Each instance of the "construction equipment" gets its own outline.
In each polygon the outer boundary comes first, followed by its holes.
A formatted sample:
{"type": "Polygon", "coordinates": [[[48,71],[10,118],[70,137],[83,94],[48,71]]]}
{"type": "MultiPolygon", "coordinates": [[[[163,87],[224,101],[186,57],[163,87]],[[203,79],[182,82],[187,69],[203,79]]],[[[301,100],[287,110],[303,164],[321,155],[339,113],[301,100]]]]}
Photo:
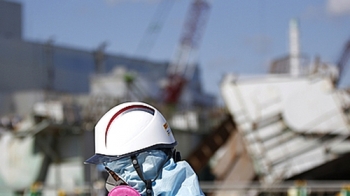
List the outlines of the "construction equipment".
{"type": "Polygon", "coordinates": [[[164,25],[165,21],[169,14],[173,5],[176,2],[173,0],[163,0],[158,4],[156,12],[154,13],[152,21],[149,23],[141,40],[139,43],[137,48],[135,52],[135,55],[139,56],[143,56],[145,57],[150,53],[154,46],[164,25]]]}
{"type": "Polygon", "coordinates": [[[174,59],[170,64],[168,71],[168,76],[166,80],[165,88],[165,92],[164,98],[165,102],[173,104],[177,102],[181,94],[186,83],[192,75],[193,70],[191,58],[195,58],[194,57],[193,53],[197,50],[202,36],[203,30],[207,22],[209,7],[210,9],[209,3],[205,0],[193,0],[190,8],[186,18],[183,30],[177,52],[174,59]]]}

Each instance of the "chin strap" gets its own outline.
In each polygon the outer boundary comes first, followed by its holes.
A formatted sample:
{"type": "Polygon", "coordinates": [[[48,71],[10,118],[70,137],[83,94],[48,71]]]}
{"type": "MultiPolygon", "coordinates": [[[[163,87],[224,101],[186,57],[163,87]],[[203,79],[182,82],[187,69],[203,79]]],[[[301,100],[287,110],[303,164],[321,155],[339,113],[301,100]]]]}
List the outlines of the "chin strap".
{"type": "Polygon", "coordinates": [[[174,158],[175,162],[179,161],[181,158],[180,153],[175,150],[164,150],[164,151],[167,155],[167,157],[163,164],[159,168],[156,176],[153,180],[144,178],[143,173],[138,162],[137,157],[136,155],[132,155],[131,158],[133,166],[135,169],[138,175],[145,184],[146,186],[146,195],[148,196],[152,196],[153,191],[152,188],[152,182],[156,180],[161,172],[162,169],[166,162],[172,157],[174,158]]]}
{"type": "Polygon", "coordinates": [[[175,162],[181,161],[181,155],[179,151],[176,151],[176,149],[173,149],[172,152],[172,158],[174,159],[174,163],[175,162]]]}

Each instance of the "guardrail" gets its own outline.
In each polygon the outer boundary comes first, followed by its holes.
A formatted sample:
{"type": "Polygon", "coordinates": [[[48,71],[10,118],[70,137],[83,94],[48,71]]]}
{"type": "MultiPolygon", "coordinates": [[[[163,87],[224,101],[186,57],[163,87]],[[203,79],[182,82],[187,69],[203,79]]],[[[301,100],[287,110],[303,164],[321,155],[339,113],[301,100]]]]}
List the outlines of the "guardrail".
{"type": "MultiPolygon", "coordinates": [[[[281,196],[281,195],[290,196],[310,196],[317,195],[328,196],[332,195],[337,196],[350,196],[350,181],[289,181],[268,185],[264,185],[258,182],[230,182],[204,181],[199,183],[206,196],[223,196],[221,195],[230,196],[263,196],[267,195],[272,196],[276,195],[281,196]]],[[[49,195],[52,196],[104,196],[106,193],[103,185],[99,184],[98,186],[94,185],[88,185],[77,187],[73,189],[69,189],[54,187],[37,187],[37,189],[32,188],[24,191],[21,193],[14,193],[11,195],[18,196],[38,195],[43,196],[49,195]]],[[[1,189],[0,187],[0,193],[3,193],[1,189]]]]}
{"type": "Polygon", "coordinates": [[[325,195],[344,196],[350,196],[350,181],[288,181],[286,182],[277,183],[275,184],[265,185],[258,182],[201,182],[200,184],[203,191],[208,195],[238,195],[242,196],[249,195],[260,195],[258,196],[267,195],[275,195],[298,196],[325,195]]]}

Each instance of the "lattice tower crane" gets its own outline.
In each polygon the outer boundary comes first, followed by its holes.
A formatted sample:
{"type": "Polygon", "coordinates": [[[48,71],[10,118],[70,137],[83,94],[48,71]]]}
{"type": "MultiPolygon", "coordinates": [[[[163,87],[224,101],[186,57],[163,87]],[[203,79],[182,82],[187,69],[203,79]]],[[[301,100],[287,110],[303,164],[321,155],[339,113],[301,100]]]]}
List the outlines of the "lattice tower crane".
{"type": "Polygon", "coordinates": [[[164,99],[166,103],[170,103],[174,104],[177,103],[180,96],[187,82],[192,76],[191,69],[193,65],[193,60],[192,60],[201,40],[204,28],[206,25],[208,17],[208,13],[210,9],[209,3],[205,0],[193,0],[189,10],[186,17],[179,43],[178,47],[177,52],[174,59],[170,63],[168,71],[167,81],[165,86],[165,90],[164,99]]]}

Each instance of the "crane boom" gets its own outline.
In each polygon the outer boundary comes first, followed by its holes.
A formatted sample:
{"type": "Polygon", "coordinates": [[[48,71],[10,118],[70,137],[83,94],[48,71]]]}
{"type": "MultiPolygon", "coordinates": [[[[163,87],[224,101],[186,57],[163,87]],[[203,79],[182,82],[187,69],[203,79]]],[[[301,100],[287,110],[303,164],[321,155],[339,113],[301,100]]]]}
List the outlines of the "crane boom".
{"type": "Polygon", "coordinates": [[[184,87],[187,82],[187,80],[191,77],[188,71],[188,67],[192,65],[191,57],[194,57],[193,53],[197,50],[203,34],[203,30],[207,22],[208,14],[210,6],[206,0],[193,0],[193,1],[187,14],[183,29],[182,35],[181,35],[177,52],[174,59],[171,62],[169,67],[168,72],[167,84],[165,90],[165,101],[168,103],[176,103],[178,100],[184,87]]]}

